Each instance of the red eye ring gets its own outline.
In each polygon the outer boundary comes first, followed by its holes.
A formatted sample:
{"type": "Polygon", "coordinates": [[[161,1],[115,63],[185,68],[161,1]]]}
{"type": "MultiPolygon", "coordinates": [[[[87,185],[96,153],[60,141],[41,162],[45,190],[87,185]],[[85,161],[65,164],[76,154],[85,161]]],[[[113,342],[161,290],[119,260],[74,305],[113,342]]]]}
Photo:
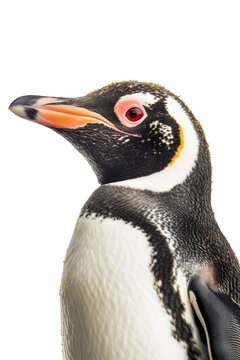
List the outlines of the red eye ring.
{"type": "Polygon", "coordinates": [[[142,118],[144,114],[143,115],[143,111],[139,108],[137,107],[133,107],[129,109],[128,109],[125,115],[125,116],[128,120],[132,122],[136,122],[142,118]]]}

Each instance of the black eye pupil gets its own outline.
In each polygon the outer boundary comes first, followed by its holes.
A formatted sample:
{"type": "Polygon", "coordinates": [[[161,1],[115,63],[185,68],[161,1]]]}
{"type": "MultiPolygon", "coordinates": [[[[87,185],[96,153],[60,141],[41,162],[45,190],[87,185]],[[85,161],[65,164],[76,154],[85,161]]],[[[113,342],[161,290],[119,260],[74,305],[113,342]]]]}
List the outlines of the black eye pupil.
{"type": "Polygon", "coordinates": [[[143,116],[143,111],[139,108],[137,107],[133,107],[131,108],[126,112],[125,116],[129,121],[136,122],[142,118],[143,116]]]}
{"type": "Polygon", "coordinates": [[[133,109],[131,111],[130,109],[129,116],[134,119],[135,118],[137,117],[137,111],[133,109]]]}

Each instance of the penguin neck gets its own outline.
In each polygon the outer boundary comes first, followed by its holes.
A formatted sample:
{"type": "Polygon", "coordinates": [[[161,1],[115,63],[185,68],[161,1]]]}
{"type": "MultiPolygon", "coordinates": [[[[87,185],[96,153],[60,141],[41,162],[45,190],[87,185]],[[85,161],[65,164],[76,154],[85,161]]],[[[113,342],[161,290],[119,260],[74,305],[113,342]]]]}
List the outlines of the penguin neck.
{"type": "MultiPolygon", "coordinates": [[[[178,173],[176,172],[182,164],[179,160],[180,164],[172,165],[159,172],[154,173],[150,175],[109,184],[113,186],[121,186],[154,193],[161,199],[164,197],[168,201],[187,209],[191,208],[194,211],[199,213],[212,211],[211,206],[211,164],[207,145],[204,140],[204,144],[200,144],[197,159],[190,171],[178,173]]],[[[184,166],[180,169],[183,170],[184,166]]]]}
{"type": "Polygon", "coordinates": [[[194,167],[183,183],[177,185],[169,191],[174,202],[180,204],[182,208],[192,211],[192,216],[194,212],[196,216],[200,216],[206,214],[212,214],[211,199],[212,170],[208,148],[208,147],[205,141],[202,141],[199,150],[198,158],[196,162],[194,167]]]}

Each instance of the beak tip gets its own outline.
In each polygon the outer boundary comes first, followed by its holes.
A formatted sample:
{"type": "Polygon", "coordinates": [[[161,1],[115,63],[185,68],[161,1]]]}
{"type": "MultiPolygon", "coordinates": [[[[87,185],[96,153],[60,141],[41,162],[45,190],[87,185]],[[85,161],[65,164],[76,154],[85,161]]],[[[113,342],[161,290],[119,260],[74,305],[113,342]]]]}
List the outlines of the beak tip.
{"type": "Polygon", "coordinates": [[[33,120],[34,120],[36,116],[37,110],[36,110],[30,107],[34,106],[42,97],[43,96],[27,95],[26,96],[22,96],[15,99],[9,106],[9,110],[11,111],[18,116],[26,119],[33,120]]]}
{"type": "Polygon", "coordinates": [[[15,105],[12,103],[11,105],[10,103],[9,110],[12,112],[16,115],[20,117],[26,118],[25,109],[24,111],[24,106],[20,105],[15,105]]]}
{"type": "Polygon", "coordinates": [[[15,105],[17,99],[15,99],[15,100],[11,102],[8,108],[8,109],[12,111],[12,109],[15,105]]]}
{"type": "Polygon", "coordinates": [[[25,116],[24,115],[24,102],[22,101],[24,97],[20,97],[18,98],[17,98],[10,104],[8,109],[15,114],[21,117],[25,116]]]}

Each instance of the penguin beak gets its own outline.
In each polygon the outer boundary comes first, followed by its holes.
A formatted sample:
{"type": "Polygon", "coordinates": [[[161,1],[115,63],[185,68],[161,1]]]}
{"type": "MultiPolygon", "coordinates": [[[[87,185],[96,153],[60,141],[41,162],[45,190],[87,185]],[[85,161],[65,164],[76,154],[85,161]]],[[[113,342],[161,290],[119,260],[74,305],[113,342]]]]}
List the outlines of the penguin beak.
{"type": "Polygon", "coordinates": [[[73,129],[82,127],[89,123],[102,123],[116,130],[118,130],[113,124],[101,115],[84,108],[69,104],[68,104],[68,99],[63,98],[36,96],[23,96],[13,101],[9,107],[10,110],[18,116],[45,126],[56,128],[66,128],[73,129]]]}

